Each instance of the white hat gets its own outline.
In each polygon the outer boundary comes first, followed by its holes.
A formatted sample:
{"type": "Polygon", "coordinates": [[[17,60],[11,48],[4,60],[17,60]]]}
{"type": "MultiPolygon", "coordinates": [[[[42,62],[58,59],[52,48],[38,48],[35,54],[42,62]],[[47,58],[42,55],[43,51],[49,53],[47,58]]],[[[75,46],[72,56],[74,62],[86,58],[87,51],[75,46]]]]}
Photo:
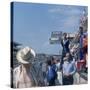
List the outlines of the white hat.
{"type": "Polygon", "coordinates": [[[24,64],[28,64],[32,61],[31,60],[35,58],[35,51],[32,49],[28,47],[26,47],[18,51],[17,55],[16,56],[17,60],[21,63],[24,64]]]}

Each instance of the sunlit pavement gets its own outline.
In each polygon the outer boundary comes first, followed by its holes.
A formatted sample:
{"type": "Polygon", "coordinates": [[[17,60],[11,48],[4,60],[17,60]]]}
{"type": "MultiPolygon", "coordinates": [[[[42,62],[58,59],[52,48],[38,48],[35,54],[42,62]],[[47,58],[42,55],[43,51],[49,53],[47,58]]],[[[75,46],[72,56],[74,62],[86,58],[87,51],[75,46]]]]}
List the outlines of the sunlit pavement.
{"type": "Polygon", "coordinates": [[[87,84],[88,82],[87,77],[88,79],[87,73],[82,72],[80,73],[77,72],[74,76],[74,84],[87,84]]]}

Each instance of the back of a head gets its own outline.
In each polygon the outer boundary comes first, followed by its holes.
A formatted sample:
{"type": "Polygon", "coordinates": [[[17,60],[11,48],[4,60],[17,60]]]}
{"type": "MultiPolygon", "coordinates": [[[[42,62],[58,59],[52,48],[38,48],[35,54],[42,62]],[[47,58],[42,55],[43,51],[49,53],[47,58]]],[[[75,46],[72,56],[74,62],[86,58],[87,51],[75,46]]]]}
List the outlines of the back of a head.
{"type": "Polygon", "coordinates": [[[51,65],[51,60],[47,60],[47,65],[51,65]]]}
{"type": "Polygon", "coordinates": [[[79,29],[79,33],[82,34],[83,34],[83,27],[80,26],[79,29]]]}

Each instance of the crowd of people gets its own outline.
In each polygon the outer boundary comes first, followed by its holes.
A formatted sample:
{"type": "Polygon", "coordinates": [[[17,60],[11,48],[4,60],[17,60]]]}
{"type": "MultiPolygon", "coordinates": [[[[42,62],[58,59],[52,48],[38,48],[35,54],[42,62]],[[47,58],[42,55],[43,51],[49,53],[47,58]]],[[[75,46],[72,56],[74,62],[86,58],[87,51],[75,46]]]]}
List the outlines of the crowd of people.
{"type": "MultiPolygon", "coordinates": [[[[79,73],[83,71],[83,72],[87,73],[88,69],[87,71],[88,67],[88,63],[86,62],[88,62],[87,58],[88,54],[88,40],[87,36],[88,38],[87,32],[84,32],[83,27],[80,26],[79,28],[79,32],[76,34],[76,38],[75,36],[72,41],[67,37],[67,33],[64,33],[63,36],[62,41],[61,39],[62,51],[61,59],[56,61],[54,61],[54,73],[58,73],[54,75],[52,79],[49,80],[47,76],[47,78],[49,81],[48,80],[50,86],[51,85],[55,85],[55,84],[56,75],[59,82],[59,84],[64,85],[70,85],[74,84],[74,79],[73,77],[75,73],[79,73]],[[73,42],[73,46],[72,44],[73,42]],[[61,72],[63,73],[60,73],[61,72]]],[[[51,64],[53,59],[51,59],[51,63],[47,65],[49,66],[49,67],[47,71],[49,72],[50,70],[50,66],[52,67],[51,69],[53,69],[53,64],[51,64]]],[[[48,74],[47,75],[48,77],[48,74]]]]}
{"type": "Polygon", "coordinates": [[[20,64],[19,66],[14,69],[13,74],[13,86],[16,88],[21,88],[25,87],[25,88],[29,87],[42,86],[47,86],[64,85],[72,85],[74,83],[74,79],[73,77],[76,72],[85,71],[87,73],[88,66],[87,62],[88,50],[88,45],[87,32],[85,32],[83,31],[83,27],[79,27],[79,31],[75,38],[74,36],[73,42],[67,37],[67,33],[64,33],[61,41],[62,49],[62,54],[60,59],[57,59],[57,57],[52,56],[48,58],[47,59],[46,61],[41,64],[41,69],[43,80],[39,81],[36,79],[41,78],[41,77],[36,78],[38,77],[37,76],[33,69],[33,65],[32,62],[34,61],[35,55],[35,51],[29,47],[26,47],[18,51],[17,56],[16,54],[17,59],[20,64]],[[44,84],[40,85],[39,83],[41,82],[44,84]]]}
{"type": "Polygon", "coordinates": [[[53,57],[50,58],[52,59],[47,60],[47,67],[46,74],[47,86],[63,85],[72,85],[73,83],[73,76],[76,71],[75,61],[71,59],[71,57],[69,53],[67,53],[63,60],[62,69],[60,67],[61,63],[60,60],[57,59],[53,57]]]}

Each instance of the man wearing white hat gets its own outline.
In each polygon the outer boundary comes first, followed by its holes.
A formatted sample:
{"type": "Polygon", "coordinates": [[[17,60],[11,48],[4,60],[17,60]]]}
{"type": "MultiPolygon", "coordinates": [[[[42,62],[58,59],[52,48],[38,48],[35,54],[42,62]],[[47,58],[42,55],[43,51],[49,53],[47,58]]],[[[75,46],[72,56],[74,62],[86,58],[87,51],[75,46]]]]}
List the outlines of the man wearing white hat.
{"type": "Polygon", "coordinates": [[[18,61],[21,65],[20,65],[14,69],[13,76],[13,82],[14,88],[25,88],[37,86],[38,82],[37,84],[37,81],[34,70],[33,71],[32,61],[33,61],[35,57],[35,53],[34,50],[28,47],[26,47],[22,49],[18,51],[18,52],[16,56],[16,57],[18,61]]]}

